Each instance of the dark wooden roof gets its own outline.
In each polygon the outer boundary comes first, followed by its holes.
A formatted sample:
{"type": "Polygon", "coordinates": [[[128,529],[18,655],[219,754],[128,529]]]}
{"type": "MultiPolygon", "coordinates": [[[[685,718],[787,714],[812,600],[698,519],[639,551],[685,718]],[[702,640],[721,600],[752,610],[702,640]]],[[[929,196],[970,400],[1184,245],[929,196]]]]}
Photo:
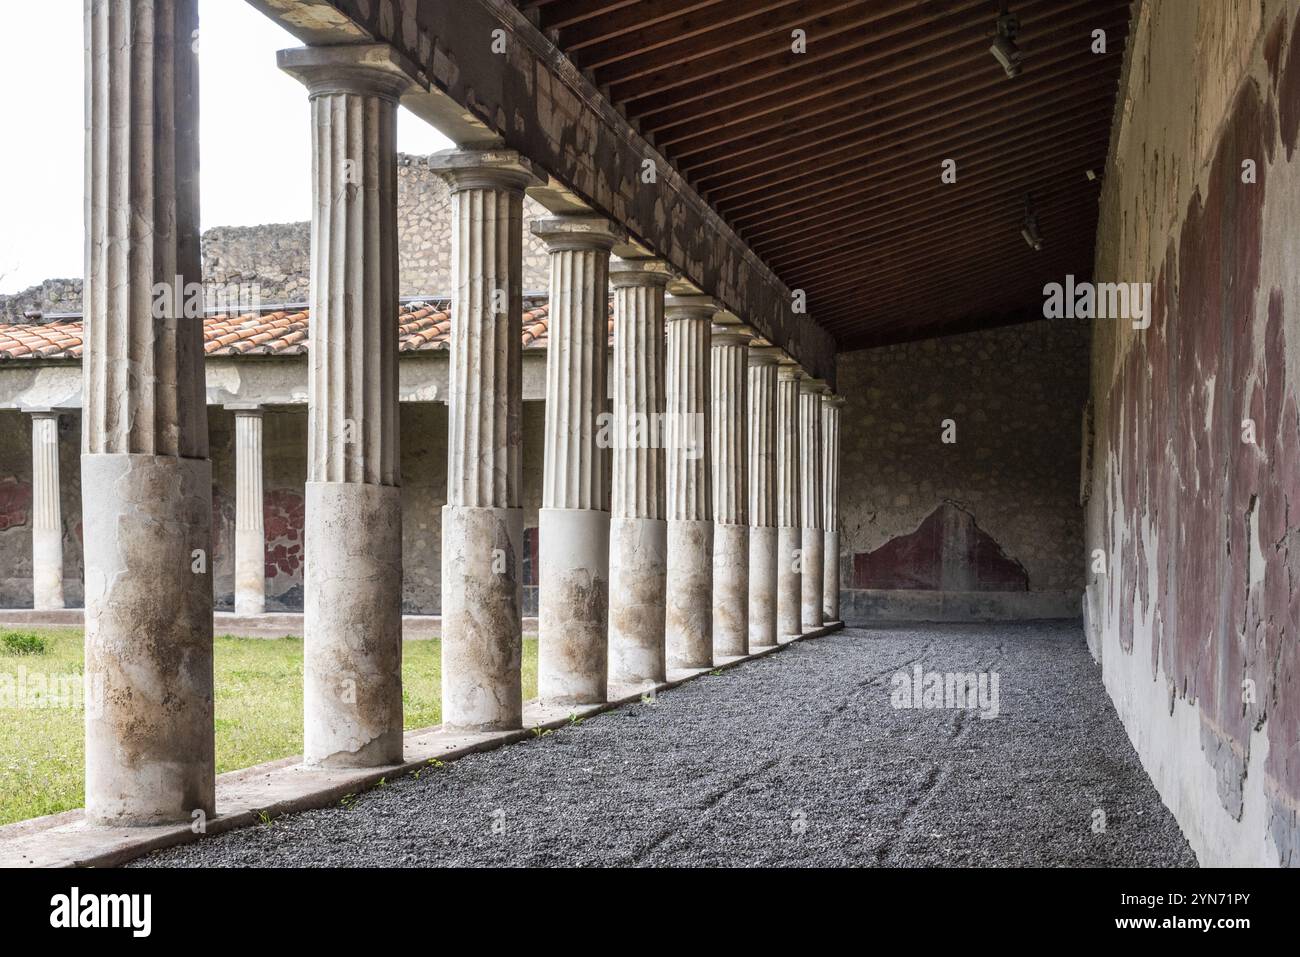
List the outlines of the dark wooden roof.
{"type": "Polygon", "coordinates": [[[1022,74],[1009,79],[989,51],[1002,5],[998,0],[514,0],[719,211],[789,287],[807,291],[810,315],[850,349],[1018,321],[1041,316],[1042,286],[1070,272],[1081,278],[1091,274],[1099,185],[1107,147],[1129,15],[1129,0],[1010,0],[1010,9],[1021,21],[1022,74]],[[1043,239],[1042,251],[1033,251],[1020,234],[1030,193],[1043,239]],[[957,183],[939,181],[944,159],[957,162],[957,183]],[[1105,30],[1107,53],[1092,53],[1093,30],[1105,30]],[[807,52],[791,52],[794,29],[806,32],[807,52]]]}

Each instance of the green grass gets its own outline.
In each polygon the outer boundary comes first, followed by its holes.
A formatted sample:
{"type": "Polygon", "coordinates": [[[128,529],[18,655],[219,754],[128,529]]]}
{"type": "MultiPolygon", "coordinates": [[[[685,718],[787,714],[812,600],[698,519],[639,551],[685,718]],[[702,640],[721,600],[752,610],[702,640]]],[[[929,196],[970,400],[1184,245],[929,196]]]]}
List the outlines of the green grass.
{"type": "MultiPolygon", "coordinates": [[[[216,761],[218,774],[301,753],[303,644],[301,638],[255,639],[219,636],[214,640],[216,761]]],[[[83,710],[64,707],[13,707],[0,684],[0,824],[78,807],[83,805],[83,710]]],[[[34,676],[81,676],[83,663],[83,633],[78,629],[37,629],[27,633],[39,640],[16,639],[8,643],[0,631],[0,683],[16,683],[21,673],[29,690],[34,676]]],[[[403,684],[404,724],[408,730],[440,723],[440,641],[436,639],[403,642],[403,684]]],[[[532,635],[524,641],[523,676],[525,699],[537,696],[537,641],[532,635]]]]}

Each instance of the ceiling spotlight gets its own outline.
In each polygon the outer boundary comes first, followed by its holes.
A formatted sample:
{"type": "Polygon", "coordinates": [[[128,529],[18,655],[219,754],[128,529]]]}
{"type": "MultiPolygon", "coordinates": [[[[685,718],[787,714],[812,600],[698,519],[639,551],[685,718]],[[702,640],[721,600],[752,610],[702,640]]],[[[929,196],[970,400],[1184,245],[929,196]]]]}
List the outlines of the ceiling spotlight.
{"type": "Polygon", "coordinates": [[[1020,21],[1015,14],[1006,12],[1005,6],[997,21],[997,36],[990,48],[990,51],[1009,77],[1017,77],[1021,72],[1023,53],[1015,42],[1015,38],[1020,29],[1020,21]]]}
{"type": "Polygon", "coordinates": [[[1038,224],[1036,213],[1031,196],[1027,196],[1025,204],[1025,215],[1021,233],[1027,244],[1035,251],[1040,251],[1043,247],[1043,240],[1038,224]]]}

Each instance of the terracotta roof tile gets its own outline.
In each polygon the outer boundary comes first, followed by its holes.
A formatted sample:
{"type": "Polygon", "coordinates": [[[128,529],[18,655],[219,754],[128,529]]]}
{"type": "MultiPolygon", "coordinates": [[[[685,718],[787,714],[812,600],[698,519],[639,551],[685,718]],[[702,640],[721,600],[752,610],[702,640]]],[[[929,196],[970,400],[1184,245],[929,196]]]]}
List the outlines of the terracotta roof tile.
{"type": "MultiPolygon", "coordinates": [[[[287,356],[305,354],[308,342],[308,310],[293,311],[279,310],[231,317],[223,314],[204,318],[204,351],[209,356],[251,355],[287,356]]],[[[0,323],[0,360],[80,359],[83,349],[83,325],[80,319],[44,324],[0,323]]],[[[450,300],[405,303],[398,312],[399,351],[429,351],[447,348],[451,325],[450,300]]],[[[522,342],[524,349],[545,349],[548,340],[550,311],[545,301],[534,299],[525,302],[522,342]]],[[[609,304],[609,336],[613,335],[613,300],[609,304]]]]}

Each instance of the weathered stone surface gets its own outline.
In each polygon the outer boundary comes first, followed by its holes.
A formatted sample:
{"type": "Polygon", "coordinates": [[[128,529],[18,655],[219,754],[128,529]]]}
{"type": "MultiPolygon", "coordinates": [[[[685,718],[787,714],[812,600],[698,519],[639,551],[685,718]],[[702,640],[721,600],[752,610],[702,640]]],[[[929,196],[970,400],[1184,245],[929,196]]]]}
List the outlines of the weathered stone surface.
{"type": "Polygon", "coordinates": [[[750,651],[775,645],[780,633],[777,617],[778,601],[778,566],[779,530],[772,526],[750,526],[749,531],[749,602],[748,645],[750,651]]]}
{"type": "Polygon", "coordinates": [[[214,776],[212,656],[212,587],[210,563],[211,487],[200,323],[182,318],[186,285],[198,281],[198,66],[191,39],[198,25],[196,0],[106,0],[86,6],[87,70],[87,262],[82,475],[86,593],[86,814],[92,824],[140,825],[191,820],[192,813],[213,814],[214,776]]]}
{"type": "Polygon", "coordinates": [[[801,531],[801,610],[800,617],[803,630],[820,628],[823,623],[824,533],[822,529],[805,527],[801,531]]]}
{"type": "Polygon", "coordinates": [[[517,508],[478,508],[448,505],[443,508],[443,557],[442,715],[444,728],[462,731],[511,730],[522,726],[521,654],[522,650],[520,558],[523,541],[523,512],[517,508]]]}
{"type": "Polygon", "coordinates": [[[609,512],[586,509],[543,508],[539,514],[540,548],[538,694],[544,704],[592,704],[606,701],[608,674],[609,541],[609,512]]]}
{"type": "Polygon", "coordinates": [[[536,221],[532,231],[546,242],[550,257],[550,291],[543,499],[539,522],[539,696],[545,704],[587,704],[605,701],[608,673],[609,521],[608,442],[601,425],[607,403],[608,304],[609,251],[622,234],[599,217],[573,215],[536,221]]]}
{"type": "Polygon", "coordinates": [[[749,569],[749,525],[716,523],[714,529],[713,587],[712,604],[713,632],[713,650],[715,658],[747,654],[748,645],[749,569]]]}
{"type": "Polygon", "coordinates": [[[670,520],[667,524],[667,545],[668,553],[665,622],[667,666],[669,670],[708,667],[714,664],[712,630],[713,547],[714,524],[711,520],[670,520]]]}
{"type": "Polygon", "coordinates": [[[312,482],[306,485],[306,507],[310,528],[306,539],[304,701],[304,760],[307,765],[330,767],[366,767],[397,763],[402,757],[401,615],[401,491],[395,487],[366,483],[312,482]]]}
{"type": "Polygon", "coordinates": [[[665,627],[667,550],[667,522],[659,519],[615,517],[610,526],[609,679],[609,683],[637,686],[663,681],[666,676],[665,627]]]}
{"type": "Polygon", "coordinates": [[[712,664],[712,574],[713,562],[712,461],[710,435],[710,324],[717,307],[711,299],[697,296],[670,296],[664,305],[668,330],[666,368],[667,457],[666,474],[668,535],[666,632],[665,640],[668,668],[706,667],[712,664]]]}
{"type": "Polygon", "coordinates": [[[86,770],[86,814],[91,824],[120,826],[192,821],[192,813],[214,814],[214,740],[211,580],[208,562],[211,476],[207,460],[147,455],[98,453],[82,455],[86,576],[85,646],[86,770]]]}
{"type": "Polygon", "coordinates": [[[777,625],[780,637],[801,634],[802,575],[801,481],[801,436],[799,426],[799,384],[804,375],[794,364],[783,364],[778,367],[776,397],[776,521],[778,529],[777,583],[777,625]]]}

